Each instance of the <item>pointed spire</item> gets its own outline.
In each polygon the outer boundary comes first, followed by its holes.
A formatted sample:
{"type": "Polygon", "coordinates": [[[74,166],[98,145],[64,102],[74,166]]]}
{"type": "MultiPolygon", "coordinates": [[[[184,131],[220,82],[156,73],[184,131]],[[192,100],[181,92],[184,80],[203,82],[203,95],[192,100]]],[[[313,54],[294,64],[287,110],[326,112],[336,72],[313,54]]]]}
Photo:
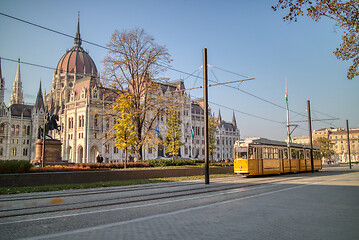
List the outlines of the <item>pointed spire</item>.
{"type": "Polygon", "coordinates": [[[2,75],[1,66],[1,56],[0,58],[0,79],[2,79],[2,75]]]}
{"type": "Polygon", "coordinates": [[[80,24],[79,22],[80,14],[78,11],[78,18],[77,31],[76,36],[74,40],[74,42],[75,46],[80,47],[82,43],[81,37],[80,34],[80,24]]]}
{"type": "Polygon", "coordinates": [[[5,82],[2,76],[1,63],[1,56],[0,58],[0,103],[4,102],[5,86],[5,82]]]}
{"type": "Polygon", "coordinates": [[[42,92],[41,82],[40,80],[40,84],[36,99],[35,106],[36,109],[39,110],[42,108],[43,109],[45,109],[44,104],[42,92]]]}
{"type": "Polygon", "coordinates": [[[235,115],[233,111],[232,125],[235,127],[236,130],[237,126],[235,115]]]}
{"type": "Polygon", "coordinates": [[[218,124],[220,125],[222,121],[220,110],[219,108],[218,119],[218,124]]]}
{"type": "Polygon", "coordinates": [[[22,85],[20,71],[20,59],[18,59],[18,63],[17,72],[15,78],[15,80],[13,85],[13,89],[11,94],[11,98],[9,103],[10,107],[12,104],[24,104],[23,98],[22,85]]]}

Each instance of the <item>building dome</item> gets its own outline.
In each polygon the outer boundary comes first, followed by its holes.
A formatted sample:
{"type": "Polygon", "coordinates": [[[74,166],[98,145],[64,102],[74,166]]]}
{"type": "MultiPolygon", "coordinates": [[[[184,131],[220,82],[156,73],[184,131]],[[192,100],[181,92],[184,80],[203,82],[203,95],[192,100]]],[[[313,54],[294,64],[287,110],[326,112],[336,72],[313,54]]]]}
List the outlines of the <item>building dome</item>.
{"type": "Polygon", "coordinates": [[[97,69],[95,63],[89,55],[81,46],[82,41],[80,36],[79,27],[79,23],[78,23],[76,36],[74,41],[75,45],[72,49],[67,51],[61,58],[59,62],[55,71],[55,74],[69,73],[76,74],[93,75],[97,75],[97,69]]]}

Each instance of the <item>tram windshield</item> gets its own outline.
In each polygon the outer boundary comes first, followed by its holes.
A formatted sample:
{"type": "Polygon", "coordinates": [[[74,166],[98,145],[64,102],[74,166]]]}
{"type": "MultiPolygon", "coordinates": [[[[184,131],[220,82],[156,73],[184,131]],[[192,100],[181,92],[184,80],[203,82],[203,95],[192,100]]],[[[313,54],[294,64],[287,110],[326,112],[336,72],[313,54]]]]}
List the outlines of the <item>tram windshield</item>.
{"type": "Polygon", "coordinates": [[[236,149],[236,152],[237,158],[246,159],[247,159],[247,147],[240,147],[236,149]]]}

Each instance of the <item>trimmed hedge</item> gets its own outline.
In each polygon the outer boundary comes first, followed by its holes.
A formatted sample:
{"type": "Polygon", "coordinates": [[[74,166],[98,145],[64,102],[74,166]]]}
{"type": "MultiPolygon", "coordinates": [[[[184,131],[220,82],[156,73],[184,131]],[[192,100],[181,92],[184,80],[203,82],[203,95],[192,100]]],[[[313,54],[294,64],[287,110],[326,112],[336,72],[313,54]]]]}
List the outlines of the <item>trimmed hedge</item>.
{"type": "Polygon", "coordinates": [[[179,159],[175,159],[172,163],[172,159],[154,159],[152,160],[147,160],[146,162],[150,164],[151,167],[159,167],[176,166],[195,165],[197,165],[205,162],[202,160],[197,160],[179,159]]]}
{"type": "Polygon", "coordinates": [[[16,173],[25,173],[29,172],[29,171],[32,166],[32,165],[29,161],[23,160],[17,161],[19,160],[8,160],[4,161],[0,161],[0,172],[1,174],[16,173]]]}

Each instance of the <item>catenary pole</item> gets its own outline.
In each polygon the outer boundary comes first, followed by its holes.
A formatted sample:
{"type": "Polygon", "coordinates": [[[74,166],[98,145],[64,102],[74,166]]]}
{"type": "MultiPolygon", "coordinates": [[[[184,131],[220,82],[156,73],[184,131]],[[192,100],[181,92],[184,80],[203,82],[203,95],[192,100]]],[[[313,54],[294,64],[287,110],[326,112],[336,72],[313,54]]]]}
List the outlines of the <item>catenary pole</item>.
{"type": "Polygon", "coordinates": [[[310,148],[310,154],[311,166],[311,170],[313,174],[314,172],[314,167],[313,154],[313,150],[312,133],[311,116],[310,104],[310,100],[307,101],[308,109],[308,118],[309,132],[310,148]]]}
{"type": "Polygon", "coordinates": [[[209,157],[208,138],[208,85],[207,66],[207,50],[205,47],[203,50],[203,76],[204,82],[203,86],[204,92],[204,118],[205,146],[205,184],[209,184],[209,157]]]}
{"type": "Polygon", "coordinates": [[[351,160],[350,149],[350,145],[349,130],[349,124],[347,119],[346,122],[347,130],[347,134],[348,150],[349,164],[349,168],[352,169],[351,160]]]}

